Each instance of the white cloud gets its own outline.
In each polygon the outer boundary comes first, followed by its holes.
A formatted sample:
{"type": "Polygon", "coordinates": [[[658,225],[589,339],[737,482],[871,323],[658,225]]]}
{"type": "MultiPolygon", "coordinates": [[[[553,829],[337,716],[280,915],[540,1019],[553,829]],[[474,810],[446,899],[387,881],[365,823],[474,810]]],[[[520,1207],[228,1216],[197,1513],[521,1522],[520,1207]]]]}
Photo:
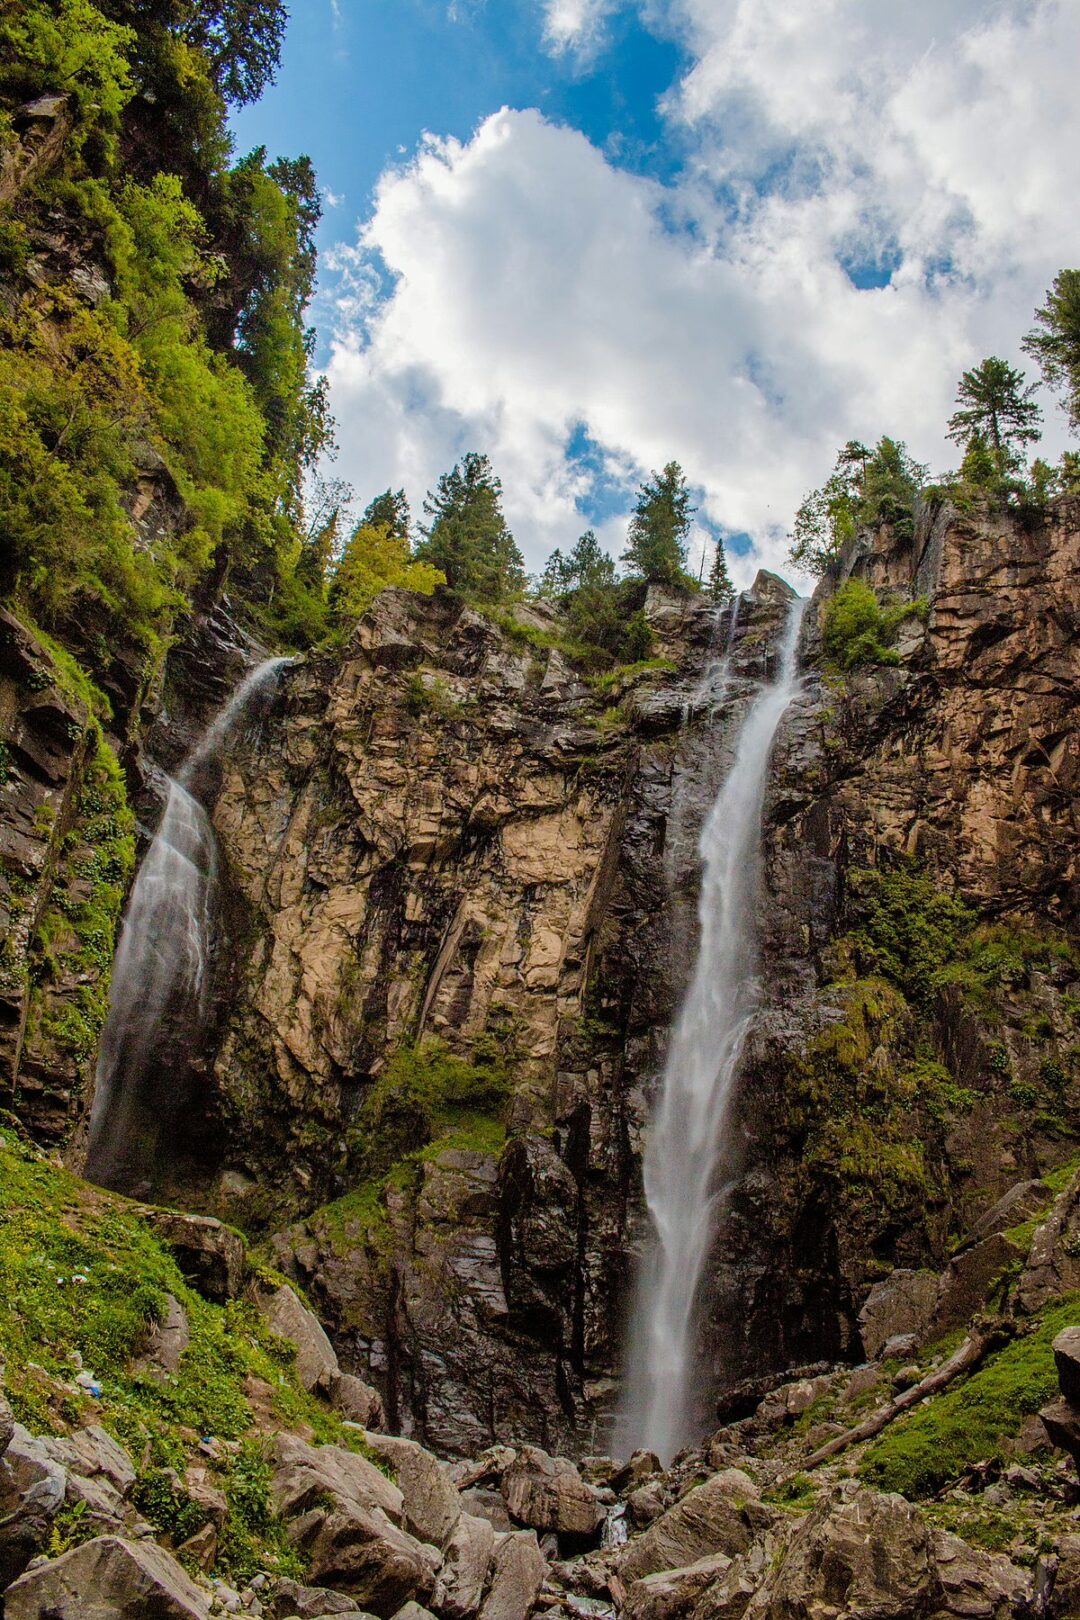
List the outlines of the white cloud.
{"type": "Polygon", "coordinates": [[[555,55],[569,51],[586,55],[597,48],[603,36],[604,23],[615,8],[617,0],[543,0],[544,42],[555,55]]]}
{"type": "MultiPolygon", "coordinates": [[[[836,446],[849,437],[903,436],[920,459],[948,464],[944,430],[959,372],[991,351],[1017,359],[1019,340],[1056,269],[1080,261],[1080,123],[1072,83],[1080,49],[1080,7],[1051,0],[986,7],[977,0],[913,0],[907,7],[865,0],[677,0],[666,20],[683,28],[694,62],[665,109],[693,143],[685,177],[672,188],[614,169],[582,135],[529,111],[501,110],[464,143],[426,139],[415,159],[385,174],[356,247],[338,256],[338,333],[329,369],[346,470],[363,494],[403,482],[415,499],[465,448],[487,448],[504,480],[508,513],[532,567],[585,526],[575,506],[589,479],[564,453],[578,423],[632,481],[675,455],[704,491],[703,516],[754,537],[755,554],[733,570],[743,584],[759,561],[780,566],[795,504],[828,471],[836,446]],[[888,288],[857,289],[843,267],[884,255],[900,261],[888,288]]],[[[549,35],[558,16],[568,47],[598,20],[590,0],[549,0],[549,35]]],[[[1062,440],[1052,415],[1051,448],[1062,440]]],[[[603,532],[619,548],[614,521],[603,532]]]]}

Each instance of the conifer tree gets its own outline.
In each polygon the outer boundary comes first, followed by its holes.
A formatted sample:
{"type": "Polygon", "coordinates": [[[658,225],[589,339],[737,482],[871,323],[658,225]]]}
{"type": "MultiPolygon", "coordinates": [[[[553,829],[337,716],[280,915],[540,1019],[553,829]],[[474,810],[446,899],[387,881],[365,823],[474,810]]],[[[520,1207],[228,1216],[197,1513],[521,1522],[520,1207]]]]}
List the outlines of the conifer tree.
{"type": "Polygon", "coordinates": [[[411,519],[410,507],[404,489],[392,492],[389,488],[370,502],[363,513],[362,523],[374,527],[384,526],[393,534],[404,540],[409,538],[411,519]]]}
{"type": "Polygon", "coordinates": [[[958,408],[949,421],[948,436],[963,448],[967,459],[975,447],[975,441],[980,440],[989,453],[997,476],[1001,478],[1017,471],[1023,465],[1023,446],[1039,439],[1040,408],[1031,398],[1036,385],[1025,386],[1024,374],[998,357],[989,357],[977,367],[963,374],[957,389],[958,408]]]}
{"type": "Polygon", "coordinates": [[[686,542],[695,508],[691,504],[684,474],[679,464],[672,460],[658,476],[654,471],[651,480],[642,484],[629,528],[627,546],[621,560],[629,564],[632,572],[649,580],[672,585],[685,576],[686,542]]]}
{"type": "Polygon", "coordinates": [[[469,451],[449,473],[441,475],[435,492],[429,491],[423,507],[431,522],[421,529],[423,538],[416,548],[415,557],[441,570],[451,588],[496,601],[522,589],[525,582],[523,560],[501,510],[501,484],[486,455],[469,451]]]}
{"type": "Polygon", "coordinates": [[[714,555],[709,575],[708,586],[708,594],[716,605],[729,604],[736,594],[728,571],[722,538],[718,535],[715,540],[714,555]]]}
{"type": "Polygon", "coordinates": [[[1080,432],[1080,269],[1066,269],[1059,272],[1047,293],[1045,305],[1035,313],[1036,328],[1026,335],[1022,348],[1038,362],[1047,385],[1063,395],[1062,403],[1072,428],[1080,432]]]}

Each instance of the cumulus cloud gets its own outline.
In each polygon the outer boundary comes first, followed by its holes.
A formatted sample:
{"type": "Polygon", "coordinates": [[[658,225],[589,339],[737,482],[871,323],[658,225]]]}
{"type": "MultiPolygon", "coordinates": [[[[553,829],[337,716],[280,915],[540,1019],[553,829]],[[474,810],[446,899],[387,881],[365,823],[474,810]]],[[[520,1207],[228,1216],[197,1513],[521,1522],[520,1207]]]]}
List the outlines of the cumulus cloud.
{"type": "MultiPolygon", "coordinates": [[[[1080,261],[1080,226],[1074,206],[1080,167],[1071,67],[1080,56],[1080,8],[1047,0],[986,8],[975,0],[895,5],[866,0],[675,0],[666,21],[682,28],[693,64],[664,107],[692,152],[682,179],[669,187],[613,167],[581,134],[530,111],[500,110],[466,142],[427,138],[413,159],[384,175],[355,246],[337,254],[337,326],[329,372],[346,468],[363,493],[402,482],[416,498],[465,448],[487,448],[505,482],[508,514],[534,568],[552,546],[574,540],[599,480],[632,482],[675,456],[702,490],[702,517],[753,538],[753,552],[733,570],[742,584],[758,564],[781,565],[793,510],[847,437],[903,436],[917,457],[945,466],[952,454],[943,437],[958,372],[991,351],[1017,358],[1019,340],[1056,269],[1080,261]],[[892,269],[888,286],[856,285],[874,263],[892,269]]],[[[550,0],[568,42],[602,9],[588,0],[550,0]]],[[[601,534],[618,550],[620,521],[609,517],[601,534]]]]}

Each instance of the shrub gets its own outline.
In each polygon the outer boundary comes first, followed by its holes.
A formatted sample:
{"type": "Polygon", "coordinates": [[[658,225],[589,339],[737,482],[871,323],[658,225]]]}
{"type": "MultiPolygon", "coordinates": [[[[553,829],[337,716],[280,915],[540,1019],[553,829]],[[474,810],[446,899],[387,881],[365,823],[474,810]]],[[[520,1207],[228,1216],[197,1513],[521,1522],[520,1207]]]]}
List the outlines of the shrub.
{"type": "Polygon", "coordinates": [[[848,579],[825,605],[822,620],[823,642],[827,656],[841,669],[850,670],[863,665],[897,665],[900,659],[892,646],[900,623],[923,610],[923,603],[902,603],[886,608],[880,605],[872,588],[861,580],[848,579]]]}

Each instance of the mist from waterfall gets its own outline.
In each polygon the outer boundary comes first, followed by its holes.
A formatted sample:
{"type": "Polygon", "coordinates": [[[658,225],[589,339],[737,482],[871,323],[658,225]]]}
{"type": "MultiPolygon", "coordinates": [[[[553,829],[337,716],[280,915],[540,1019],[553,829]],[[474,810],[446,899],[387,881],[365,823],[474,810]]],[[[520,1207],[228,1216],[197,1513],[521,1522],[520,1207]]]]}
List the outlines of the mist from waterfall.
{"type": "MultiPolygon", "coordinates": [[[[761,860],[761,820],[772,745],[782,718],[797,690],[797,651],[804,601],[796,599],[791,606],[781,642],[776,679],[761,686],[742,721],[733,759],[702,830],[699,847],[703,868],[698,910],[699,942],[693,975],[671,1035],[663,1078],[647,1135],[643,1166],[645,1194],[653,1237],[640,1267],[631,1324],[627,1372],[615,1444],[621,1456],[645,1446],[666,1461],[695,1437],[695,1389],[699,1290],[726,1191],[721,1179],[734,1080],[743,1044],[762,995],[757,970],[756,914],[761,860]]],[[[722,669],[713,683],[724,683],[722,669]]]]}
{"type": "Polygon", "coordinates": [[[132,889],[114,961],[108,1014],[98,1058],[85,1173],[90,1181],[128,1191],[143,1191],[152,1178],[163,1133],[174,1112],[187,1057],[207,1023],[213,921],[218,875],[217,843],[205,801],[212,772],[220,766],[223,749],[273,690],[286,659],[276,658],[261,663],[248,673],[184,762],[177,779],[169,778],[165,810],[132,889]]]}

